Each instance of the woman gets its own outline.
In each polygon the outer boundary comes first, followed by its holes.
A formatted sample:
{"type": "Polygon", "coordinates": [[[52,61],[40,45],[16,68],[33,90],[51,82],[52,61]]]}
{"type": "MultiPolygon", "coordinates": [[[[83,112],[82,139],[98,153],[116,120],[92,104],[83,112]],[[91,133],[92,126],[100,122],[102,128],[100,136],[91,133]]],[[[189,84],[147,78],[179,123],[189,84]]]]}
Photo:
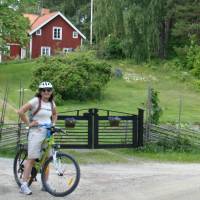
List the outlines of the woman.
{"type": "Polygon", "coordinates": [[[51,83],[47,82],[42,82],[39,86],[39,90],[35,97],[28,102],[19,109],[18,113],[22,121],[29,127],[28,142],[28,157],[25,165],[23,177],[23,182],[20,189],[20,192],[28,195],[32,194],[31,190],[29,188],[27,183],[30,175],[31,173],[32,167],[36,159],[40,157],[41,147],[42,143],[46,136],[47,132],[46,128],[44,128],[37,125],[48,124],[56,125],[55,124],[57,118],[55,102],[53,100],[53,87],[51,83]],[[28,118],[25,114],[25,113],[30,110],[30,117],[28,118]]]}

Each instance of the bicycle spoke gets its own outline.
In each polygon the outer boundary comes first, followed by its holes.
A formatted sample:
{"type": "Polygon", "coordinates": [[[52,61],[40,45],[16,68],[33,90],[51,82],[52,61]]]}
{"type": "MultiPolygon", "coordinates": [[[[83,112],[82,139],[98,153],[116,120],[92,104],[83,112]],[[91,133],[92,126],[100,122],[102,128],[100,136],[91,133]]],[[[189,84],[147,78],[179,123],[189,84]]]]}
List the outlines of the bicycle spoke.
{"type": "Polygon", "coordinates": [[[47,168],[48,166],[49,170],[48,177],[44,178],[46,180],[44,181],[50,193],[56,196],[63,196],[60,194],[65,194],[74,190],[74,189],[77,185],[79,180],[79,166],[77,169],[77,166],[73,163],[75,162],[66,156],[62,156],[62,157],[57,158],[55,162],[55,159],[51,159],[46,167],[47,168]]]}

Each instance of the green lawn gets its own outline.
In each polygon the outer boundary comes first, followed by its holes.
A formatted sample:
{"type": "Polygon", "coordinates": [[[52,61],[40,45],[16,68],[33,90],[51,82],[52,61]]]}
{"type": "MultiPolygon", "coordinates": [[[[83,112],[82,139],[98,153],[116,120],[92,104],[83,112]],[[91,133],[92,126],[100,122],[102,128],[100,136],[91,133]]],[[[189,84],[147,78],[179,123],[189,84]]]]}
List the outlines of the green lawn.
{"type": "MultiPolygon", "coordinates": [[[[156,152],[146,151],[134,149],[115,149],[109,150],[111,149],[106,150],[102,149],[96,150],[71,150],[73,149],[67,150],[69,149],[65,150],[62,149],[61,151],[65,152],[71,155],[81,164],[88,164],[119,163],[136,163],[142,161],[148,161],[165,162],[192,163],[200,163],[200,151],[192,152],[156,152]]],[[[15,154],[14,150],[9,151],[7,150],[0,150],[0,157],[5,157],[14,158],[15,154]]]]}
{"type": "MultiPolygon", "coordinates": [[[[179,76],[178,72],[175,72],[161,63],[160,66],[152,64],[148,66],[146,65],[137,65],[128,61],[114,60],[116,61],[109,61],[112,65],[114,70],[116,68],[121,68],[125,76],[136,76],[136,78],[129,80],[113,78],[105,89],[101,100],[97,100],[82,102],[70,100],[65,102],[64,106],[57,107],[59,111],[78,109],[95,107],[133,113],[137,113],[137,108],[141,107],[145,108],[147,96],[147,89],[149,84],[159,91],[160,102],[163,109],[164,113],[161,119],[162,122],[174,122],[178,121],[179,101],[181,95],[183,99],[183,110],[181,118],[182,122],[186,122],[190,123],[199,122],[200,116],[199,117],[200,109],[199,103],[200,101],[200,97],[199,92],[192,88],[190,81],[182,82],[177,78],[179,76]],[[142,80],[143,77],[146,80],[142,80]]],[[[35,94],[28,89],[31,79],[31,75],[32,71],[37,65],[35,61],[13,63],[4,64],[0,64],[0,97],[3,98],[3,93],[7,81],[8,81],[10,90],[9,95],[9,104],[17,109],[19,100],[19,81],[21,80],[25,89],[25,102],[35,94]]],[[[6,114],[8,120],[16,120],[16,115],[12,108],[8,106],[8,111],[6,114]]]]}

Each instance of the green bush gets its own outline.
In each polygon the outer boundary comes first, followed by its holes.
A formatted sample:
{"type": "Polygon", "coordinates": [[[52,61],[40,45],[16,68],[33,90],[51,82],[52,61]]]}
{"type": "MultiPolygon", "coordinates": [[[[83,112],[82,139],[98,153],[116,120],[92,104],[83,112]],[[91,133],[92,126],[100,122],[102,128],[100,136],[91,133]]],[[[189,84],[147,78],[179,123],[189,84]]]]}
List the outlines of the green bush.
{"type": "Polygon", "coordinates": [[[100,98],[102,91],[108,82],[111,78],[111,66],[105,62],[99,61],[95,58],[92,52],[80,52],[76,53],[71,53],[66,55],[66,56],[46,57],[39,59],[38,64],[39,67],[34,71],[31,86],[32,91],[36,89],[39,83],[39,82],[47,80],[51,82],[54,86],[57,98],[62,104],[62,99],[65,100],[69,99],[80,100],[95,99],[100,98]]]}
{"type": "Polygon", "coordinates": [[[163,111],[159,104],[159,98],[158,96],[159,92],[155,91],[152,87],[151,89],[151,102],[152,106],[151,115],[151,122],[154,124],[159,124],[159,120],[163,112],[163,111]]]}
{"type": "Polygon", "coordinates": [[[200,46],[198,49],[198,52],[196,52],[196,56],[194,57],[193,64],[193,69],[191,71],[193,75],[199,79],[200,79],[200,46]]]}
{"type": "Polygon", "coordinates": [[[97,52],[97,56],[101,58],[110,59],[121,58],[125,57],[124,56],[121,43],[120,39],[113,35],[108,35],[103,42],[104,43],[101,43],[100,47],[97,52]]]}
{"type": "Polygon", "coordinates": [[[58,93],[54,96],[54,99],[56,103],[57,106],[60,106],[64,104],[64,102],[61,95],[58,93]]]}
{"type": "Polygon", "coordinates": [[[186,137],[185,136],[177,135],[177,136],[170,140],[169,140],[165,138],[161,138],[156,144],[158,149],[162,149],[164,151],[171,151],[169,150],[174,151],[185,152],[189,152],[193,150],[194,146],[190,140],[186,137]]]}

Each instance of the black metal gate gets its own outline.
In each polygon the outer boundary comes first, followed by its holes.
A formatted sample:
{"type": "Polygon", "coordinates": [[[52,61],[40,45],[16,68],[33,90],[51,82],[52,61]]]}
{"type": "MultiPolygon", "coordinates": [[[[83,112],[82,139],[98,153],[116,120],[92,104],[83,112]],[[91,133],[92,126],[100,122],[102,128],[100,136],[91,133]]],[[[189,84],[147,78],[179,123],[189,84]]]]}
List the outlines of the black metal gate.
{"type": "MultiPolygon", "coordinates": [[[[129,113],[128,113],[99,109],[94,108],[88,110],[76,110],[76,115],[66,115],[69,111],[64,113],[59,113],[57,125],[64,128],[66,119],[75,119],[76,123],[75,127],[67,128],[68,135],[57,135],[55,139],[56,139],[56,143],[60,144],[61,148],[115,148],[123,148],[143,146],[143,110],[139,108],[137,116],[129,113]],[[118,124],[112,124],[112,119],[118,119],[118,124]],[[83,111],[88,111],[84,113],[83,111]]],[[[70,111],[71,113],[75,111],[70,111]]]]}

